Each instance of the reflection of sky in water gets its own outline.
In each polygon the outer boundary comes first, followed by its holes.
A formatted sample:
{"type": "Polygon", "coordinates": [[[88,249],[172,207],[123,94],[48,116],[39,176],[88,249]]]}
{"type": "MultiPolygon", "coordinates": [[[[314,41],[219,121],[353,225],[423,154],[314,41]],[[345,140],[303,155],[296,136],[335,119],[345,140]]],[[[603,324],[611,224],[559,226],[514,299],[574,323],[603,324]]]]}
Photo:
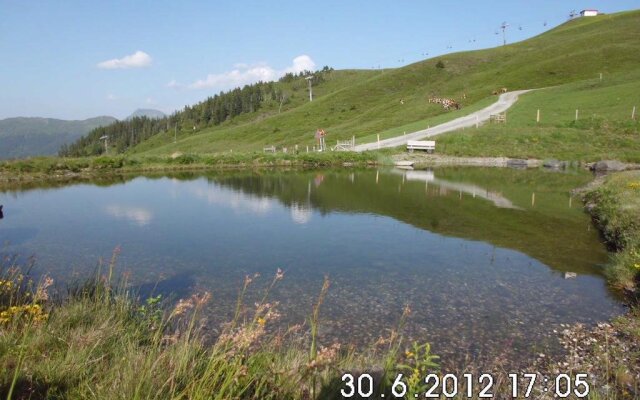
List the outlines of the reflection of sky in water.
{"type": "MultiPolygon", "coordinates": [[[[5,204],[5,217],[0,223],[0,242],[16,243],[5,248],[7,252],[38,256],[38,268],[60,278],[89,275],[100,257],[107,258],[116,245],[123,247],[119,269],[131,271],[135,281],[152,286],[160,279],[165,279],[162,289],[178,291],[182,296],[197,287],[213,290],[212,320],[219,322],[232,309],[243,274],[260,272],[266,280],[279,266],[286,271],[286,278],[274,292],[289,323],[302,322],[307,315],[326,273],[333,283],[323,311],[322,340],[346,339],[371,342],[396,322],[403,305],[409,302],[414,310],[409,336],[475,355],[509,347],[518,351],[530,350],[532,343],[543,343],[552,329],[562,322],[603,320],[621,309],[609,296],[601,278],[587,275],[568,280],[541,262],[518,251],[496,247],[488,243],[443,236],[385,216],[312,208],[310,199],[326,190],[331,178],[313,173],[292,187],[302,193],[285,204],[277,198],[260,192],[238,191],[229,186],[202,178],[189,181],[138,178],[128,183],[105,187],[78,185],[60,189],[30,191],[11,197],[0,195],[0,203],[5,204]]],[[[492,203],[495,198],[473,198],[470,192],[468,201],[492,203]]],[[[525,211],[499,208],[506,214],[525,211]]],[[[469,185],[470,191],[480,190],[482,185],[469,185]]],[[[369,179],[372,185],[377,181],[374,171],[369,179]]],[[[448,184],[452,191],[464,187],[448,184]]],[[[353,183],[353,175],[342,178],[353,183]]]]}
{"type": "Polygon", "coordinates": [[[249,195],[243,193],[228,190],[215,186],[210,186],[204,187],[199,186],[190,188],[190,193],[197,198],[205,200],[208,204],[228,207],[238,212],[249,212],[255,214],[267,214],[278,202],[267,197],[261,197],[249,195]]]}
{"type": "Polygon", "coordinates": [[[154,215],[148,210],[142,207],[129,206],[127,205],[112,204],[106,206],[105,211],[109,214],[116,218],[121,219],[126,219],[140,226],[144,226],[150,223],[154,215]]]}
{"type": "Polygon", "coordinates": [[[309,222],[311,218],[312,214],[311,208],[302,204],[298,203],[293,203],[290,208],[291,212],[291,217],[293,221],[299,224],[305,224],[309,222]]]}

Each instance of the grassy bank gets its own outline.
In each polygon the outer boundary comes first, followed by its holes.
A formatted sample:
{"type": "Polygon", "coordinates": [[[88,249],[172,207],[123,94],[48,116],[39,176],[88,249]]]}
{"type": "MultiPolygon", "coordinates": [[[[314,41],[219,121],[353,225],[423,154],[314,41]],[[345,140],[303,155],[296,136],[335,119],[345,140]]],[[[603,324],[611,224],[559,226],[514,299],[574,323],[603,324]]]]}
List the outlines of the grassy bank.
{"type": "Polygon", "coordinates": [[[86,176],[115,172],[175,171],[180,170],[199,170],[224,168],[283,167],[323,167],[353,165],[363,166],[384,163],[391,163],[388,152],[369,152],[363,153],[326,151],[321,153],[315,152],[284,153],[230,152],[211,154],[177,154],[173,156],[133,156],[125,155],[73,158],[46,157],[0,162],[0,181],[45,180],[86,175],[86,176]]]}
{"type": "Polygon", "coordinates": [[[316,339],[321,317],[321,306],[329,288],[329,280],[325,279],[306,324],[284,328],[274,328],[279,316],[277,303],[269,301],[269,291],[285,277],[280,269],[258,289],[259,276],[247,276],[240,288],[235,314],[213,339],[205,328],[203,308],[212,296],[207,291],[169,304],[159,295],[140,302],[128,288],[126,277],[113,284],[115,258],[96,281],[72,287],[62,298],[53,293],[53,282],[49,277],[35,284],[14,265],[0,266],[0,397],[8,399],[46,398],[85,399],[288,399],[339,398],[342,371],[377,371],[379,382],[384,382],[385,371],[406,371],[422,375],[437,368],[428,347],[418,346],[409,352],[403,352],[402,328],[411,311],[407,307],[399,318],[399,324],[386,338],[382,338],[362,355],[337,343],[321,345],[316,339]],[[252,290],[263,292],[255,305],[244,304],[245,295],[252,290]]]}
{"type": "Polygon", "coordinates": [[[538,360],[534,368],[551,374],[555,371],[564,370],[587,373],[594,379],[594,389],[589,397],[596,399],[634,399],[640,397],[640,311],[637,307],[640,289],[640,171],[628,171],[607,176],[599,186],[586,192],[585,197],[586,206],[612,251],[611,262],[606,268],[610,284],[626,293],[631,308],[628,313],[615,319],[609,323],[601,323],[592,329],[579,324],[561,331],[561,340],[568,354],[559,360],[538,360]]]}
{"type": "Polygon", "coordinates": [[[609,279],[613,285],[625,291],[632,296],[637,298],[640,279],[640,171],[629,171],[608,176],[603,184],[586,194],[587,207],[607,242],[615,252],[608,270],[609,279]]]}

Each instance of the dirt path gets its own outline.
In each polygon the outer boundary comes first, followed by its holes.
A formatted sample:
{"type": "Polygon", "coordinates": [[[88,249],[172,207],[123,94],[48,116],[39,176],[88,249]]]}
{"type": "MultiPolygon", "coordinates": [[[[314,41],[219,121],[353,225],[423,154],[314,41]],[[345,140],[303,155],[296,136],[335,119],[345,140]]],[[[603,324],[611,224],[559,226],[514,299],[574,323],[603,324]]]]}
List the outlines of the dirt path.
{"type": "Polygon", "coordinates": [[[406,144],[408,140],[417,140],[432,137],[444,133],[464,128],[471,127],[488,120],[492,114],[497,114],[505,111],[515,103],[520,95],[530,90],[520,90],[518,91],[508,92],[500,95],[498,101],[483,109],[470,114],[436,126],[404,135],[388,139],[382,140],[378,143],[376,142],[363,144],[355,146],[355,151],[362,151],[401,146],[406,144]]]}

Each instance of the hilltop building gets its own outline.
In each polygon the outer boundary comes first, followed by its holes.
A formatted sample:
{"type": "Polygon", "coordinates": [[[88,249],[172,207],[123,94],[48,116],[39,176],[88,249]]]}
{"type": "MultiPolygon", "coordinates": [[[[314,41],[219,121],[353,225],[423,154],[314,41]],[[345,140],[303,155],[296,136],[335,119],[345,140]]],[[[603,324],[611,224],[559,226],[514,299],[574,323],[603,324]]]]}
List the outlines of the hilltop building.
{"type": "Polygon", "coordinates": [[[587,9],[580,11],[580,17],[587,17],[596,16],[600,13],[599,12],[598,10],[591,9],[587,9]]]}

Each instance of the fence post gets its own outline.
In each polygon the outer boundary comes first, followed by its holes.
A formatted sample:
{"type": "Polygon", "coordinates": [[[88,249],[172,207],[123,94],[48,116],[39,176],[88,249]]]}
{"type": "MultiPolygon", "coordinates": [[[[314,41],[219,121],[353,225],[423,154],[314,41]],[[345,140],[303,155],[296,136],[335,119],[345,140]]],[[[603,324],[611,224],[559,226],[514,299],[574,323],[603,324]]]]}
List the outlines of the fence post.
{"type": "Polygon", "coordinates": [[[538,109],[537,112],[536,118],[536,122],[539,123],[540,121],[540,109],[538,109]]]}
{"type": "Polygon", "coordinates": [[[476,122],[475,126],[476,124],[476,129],[479,128],[479,117],[480,116],[476,115],[476,122]]]}
{"type": "Polygon", "coordinates": [[[306,149],[307,154],[309,151],[309,147],[307,144],[306,149]]]}
{"type": "Polygon", "coordinates": [[[579,115],[579,111],[580,110],[576,109],[575,115],[575,119],[577,122],[579,115]]]}
{"type": "Polygon", "coordinates": [[[636,106],[633,106],[631,118],[634,120],[635,120],[636,108],[636,106]]]}
{"type": "Polygon", "coordinates": [[[377,146],[379,150],[380,148],[380,136],[381,135],[377,134],[377,146]]]}
{"type": "Polygon", "coordinates": [[[600,80],[601,82],[603,78],[603,74],[602,73],[598,74],[600,75],[600,80]]]}

